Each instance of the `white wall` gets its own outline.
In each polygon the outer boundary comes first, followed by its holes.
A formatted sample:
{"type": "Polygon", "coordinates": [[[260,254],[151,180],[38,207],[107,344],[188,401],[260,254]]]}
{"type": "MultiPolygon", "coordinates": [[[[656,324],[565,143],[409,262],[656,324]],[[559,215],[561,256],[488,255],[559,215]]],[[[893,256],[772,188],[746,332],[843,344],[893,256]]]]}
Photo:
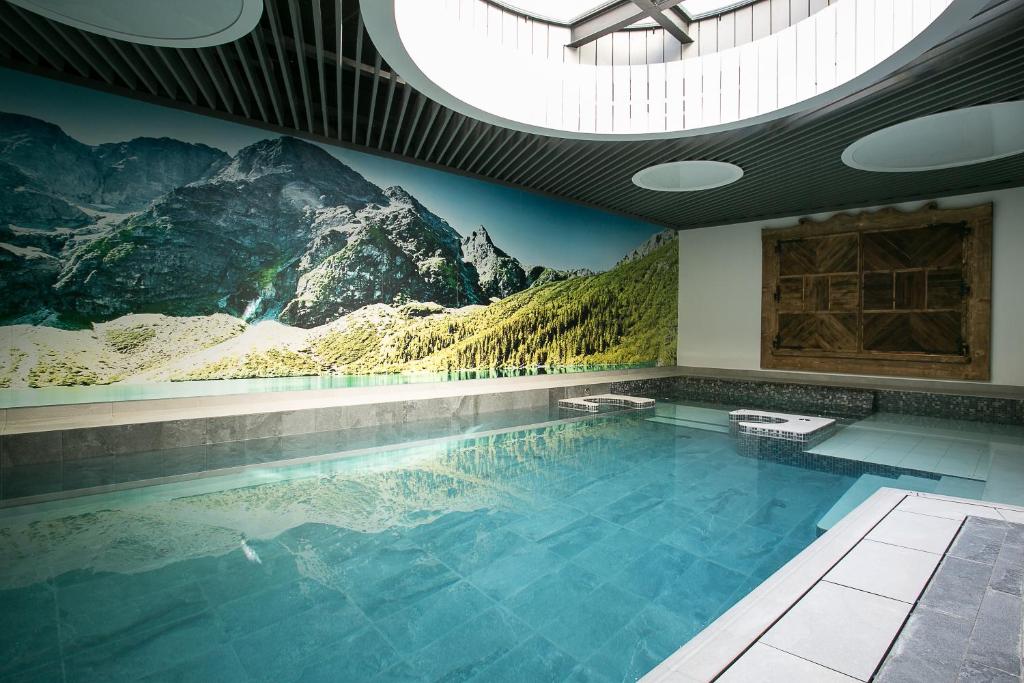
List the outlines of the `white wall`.
{"type": "MultiPolygon", "coordinates": [[[[737,369],[760,369],[761,229],[795,226],[799,216],[780,219],[680,231],[678,364],[682,366],[737,369]]],[[[992,384],[1024,386],[1024,187],[1007,190],[937,199],[941,208],[963,207],[989,202],[994,203],[992,327],[992,384]]],[[[895,205],[904,210],[918,209],[928,202],[915,202],[895,205]]],[[[835,213],[813,214],[815,220],[825,219],[835,213]]]]}

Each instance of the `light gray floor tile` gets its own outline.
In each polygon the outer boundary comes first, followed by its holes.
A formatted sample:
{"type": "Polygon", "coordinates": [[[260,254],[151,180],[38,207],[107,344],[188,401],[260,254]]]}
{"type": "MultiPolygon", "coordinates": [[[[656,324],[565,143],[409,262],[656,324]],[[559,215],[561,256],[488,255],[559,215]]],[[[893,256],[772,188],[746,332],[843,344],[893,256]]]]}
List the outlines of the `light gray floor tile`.
{"type": "Polygon", "coordinates": [[[867,539],[934,553],[943,553],[956,533],[960,525],[958,521],[895,510],[888,515],[867,535],[867,539]]]}
{"type": "Polygon", "coordinates": [[[825,576],[825,580],[913,604],[923,590],[941,558],[936,554],[867,540],[860,543],[835,567],[825,576]]]}
{"type": "Polygon", "coordinates": [[[947,518],[957,520],[962,520],[968,515],[984,517],[994,519],[1001,519],[1000,515],[993,508],[980,505],[973,505],[920,496],[908,496],[896,508],[901,511],[947,518]]]}
{"type": "Polygon", "coordinates": [[[894,639],[910,609],[910,604],[826,582],[820,582],[810,591],[777,623],[762,637],[761,642],[864,681],[868,680],[894,639]]]}
{"type": "Polygon", "coordinates": [[[855,683],[855,679],[817,664],[761,643],[756,643],[723,674],[717,679],[717,683],[748,683],[755,681],[762,683],[855,683]]]}

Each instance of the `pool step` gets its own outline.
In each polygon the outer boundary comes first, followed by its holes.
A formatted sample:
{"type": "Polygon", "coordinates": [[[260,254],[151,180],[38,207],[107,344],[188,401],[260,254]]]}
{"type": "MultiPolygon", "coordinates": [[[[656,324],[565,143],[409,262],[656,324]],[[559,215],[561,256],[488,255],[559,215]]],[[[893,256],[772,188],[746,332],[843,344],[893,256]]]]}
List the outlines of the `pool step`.
{"type": "Polygon", "coordinates": [[[819,535],[830,529],[847,514],[866,500],[880,488],[885,487],[901,488],[921,492],[935,492],[941,480],[936,480],[907,475],[901,475],[895,479],[869,474],[863,474],[857,480],[819,521],[817,525],[819,535]]]}
{"type": "Polygon", "coordinates": [[[939,481],[933,493],[955,497],[964,498],[980,499],[985,487],[985,481],[948,476],[943,476],[939,481]]]}
{"type": "Polygon", "coordinates": [[[664,416],[655,416],[657,417],[646,418],[647,421],[700,430],[722,433],[728,433],[729,429],[727,426],[705,422],[677,418],[664,416]]]}

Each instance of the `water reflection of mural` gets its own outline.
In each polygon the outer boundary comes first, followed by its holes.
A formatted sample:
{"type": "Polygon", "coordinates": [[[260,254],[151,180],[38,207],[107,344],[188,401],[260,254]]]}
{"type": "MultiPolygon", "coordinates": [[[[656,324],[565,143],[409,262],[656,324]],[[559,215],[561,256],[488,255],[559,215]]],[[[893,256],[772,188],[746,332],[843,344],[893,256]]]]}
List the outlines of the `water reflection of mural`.
{"type": "Polygon", "coordinates": [[[404,450],[383,451],[374,455],[169,485],[155,490],[121,492],[88,498],[65,511],[55,510],[0,518],[0,590],[33,584],[42,579],[41,571],[58,575],[74,571],[138,574],[183,561],[215,557],[250,547],[258,553],[272,545],[275,552],[289,551],[314,579],[320,565],[312,535],[349,530],[359,542],[399,535],[447,517],[452,525],[471,512],[507,524],[509,511],[553,504],[546,495],[565,486],[581,486],[580,480],[622,471],[635,464],[620,457],[636,435],[622,429],[625,418],[609,420],[598,418],[464,439],[404,450]]]}
{"type": "Polygon", "coordinates": [[[0,70],[0,88],[17,95],[3,105],[17,113],[0,113],[0,289],[0,388],[12,388],[304,375],[441,372],[475,369],[674,363],[677,254],[673,238],[649,225],[483,183],[194,116],[0,70]],[[126,137],[117,120],[131,131],[148,137],[126,137]]]}

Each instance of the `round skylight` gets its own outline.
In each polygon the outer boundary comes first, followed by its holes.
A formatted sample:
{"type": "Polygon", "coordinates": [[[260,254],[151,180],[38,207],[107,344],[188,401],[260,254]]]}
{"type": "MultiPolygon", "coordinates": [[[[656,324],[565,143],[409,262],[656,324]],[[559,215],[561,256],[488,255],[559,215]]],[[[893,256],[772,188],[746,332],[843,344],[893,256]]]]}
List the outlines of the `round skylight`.
{"type": "Polygon", "coordinates": [[[744,175],[741,167],[729,163],[709,160],[683,160],[651,166],[636,173],[631,179],[634,184],[645,189],[667,192],[676,192],[706,190],[734,183],[744,175]]]}
{"type": "MultiPolygon", "coordinates": [[[[966,25],[982,9],[986,0],[932,0],[928,2],[882,3],[876,13],[876,0],[836,0],[793,24],[739,45],[706,51],[676,44],[678,52],[670,59],[668,47],[648,64],[645,51],[618,39],[598,45],[588,42],[568,25],[522,21],[502,5],[543,13],[564,12],[566,17],[601,9],[607,2],[515,0],[487,7],[487,13],[465,11],[463,4],[446,0],[359,0],[366,28],[383,58],[407,82],[430,99],[464,115],[505,128],[557,137],[598,140],[626,140],[672,138],[721,131],[763,122],[834,102],[886,77],[966,25]],[[622,58],[626,53],[644,55],[639,64],[622,58]]],[[[695,14],[721,11],[744,3],[690,0],[679,5],[695,14]]]]}
{"type": "Polygon", "coordinates": [[[860,170],[880,172],[911,172],[944,169],[984,162],[1024,153],[1024,102],[1018,101],[978,106],[939,113],[907,121],[875,132],[856,141],[844,150],[842,158],[846,165],[860,170]]]}
{"type": "Polygon", "coordinates": [[[122,0],[90,0],[86,2],[70,0],[10,0],[13,4],[56,21],[90,32],[121,40],[149,45],[192,48],[213,46],[233,41],[248,34],[255,28],[263,12],[263,0],[176,0],[170,3],[163,0],[135,0],[129,3],[122,0]]]}

